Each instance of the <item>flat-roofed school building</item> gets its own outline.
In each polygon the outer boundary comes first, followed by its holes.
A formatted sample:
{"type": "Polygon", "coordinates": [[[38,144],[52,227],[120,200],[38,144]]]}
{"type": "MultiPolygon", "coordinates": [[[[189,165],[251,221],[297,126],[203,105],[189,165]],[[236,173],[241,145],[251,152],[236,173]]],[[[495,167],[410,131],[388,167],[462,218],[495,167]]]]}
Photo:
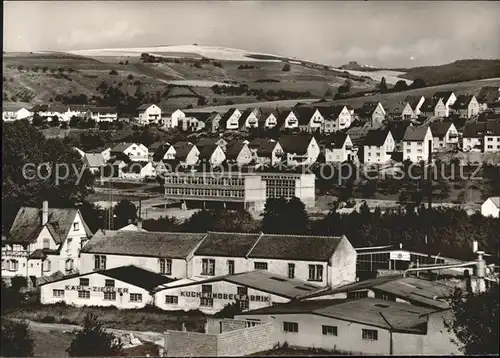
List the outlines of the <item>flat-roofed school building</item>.
{"type": "Polygon", "coordinates": [[[157,286],[174,281],[164,276],[132,265],[128,265],[107,270],[98,271],[75,275],[67,276],[57,280],[47,282],[40,285],[40,295],[42,304],[53,304],[63,302],[69,305],[80,306],[113,306],[124,309],[135,309],[144,307],[145,305],[154,303],[152,292],[157,286]]]}

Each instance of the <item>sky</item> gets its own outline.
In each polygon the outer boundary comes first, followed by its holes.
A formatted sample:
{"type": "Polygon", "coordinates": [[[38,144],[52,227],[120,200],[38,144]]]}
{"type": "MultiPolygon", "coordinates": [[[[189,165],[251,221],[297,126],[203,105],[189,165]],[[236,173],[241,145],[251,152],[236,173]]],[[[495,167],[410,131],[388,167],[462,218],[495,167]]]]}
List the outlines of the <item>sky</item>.
{"type": "Polygon", "coordinates": [[[500,58],[500,2],[492,1],[415,1],[289,1],[114,1],[4,1],[4,51],[58,51],[103,48],[114,48],[196,44],[200,45],[230,47],[297,58],[330,65],[339,65],[352,61],[379,67],[411,67],[449,63],[460,59],[481,58],[500,58]]]}

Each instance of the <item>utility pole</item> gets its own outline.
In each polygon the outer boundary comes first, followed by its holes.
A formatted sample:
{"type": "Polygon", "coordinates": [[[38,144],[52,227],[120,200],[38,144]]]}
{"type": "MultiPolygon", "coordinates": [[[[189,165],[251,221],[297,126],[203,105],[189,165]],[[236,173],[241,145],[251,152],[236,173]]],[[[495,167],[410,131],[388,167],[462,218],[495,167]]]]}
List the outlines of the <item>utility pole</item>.
{"type": "MultiPolygon", "coordinates": [[[[432,206],[432,176],[431,178],[432,172],[432,149],[433,143],[432,145],[432,140],[428,140],[428,165],[427,170],[428,178],[428,214],[432,213],[431,212],[432,206]],[[431,173],[428,172],[430,171],[431,173]]],[[[427,230],[426,245],[431,235],[431,222],[430,218],[427,218],[427,230]]]]}
{"type": "Polygon", "coordinates": [[[392,355],[393,355],[393,327],[388,321],[385,317],[382,312],[378,312],[385,322],[389,327],[390,339],[390,350],[389,354],[392,355]]]}

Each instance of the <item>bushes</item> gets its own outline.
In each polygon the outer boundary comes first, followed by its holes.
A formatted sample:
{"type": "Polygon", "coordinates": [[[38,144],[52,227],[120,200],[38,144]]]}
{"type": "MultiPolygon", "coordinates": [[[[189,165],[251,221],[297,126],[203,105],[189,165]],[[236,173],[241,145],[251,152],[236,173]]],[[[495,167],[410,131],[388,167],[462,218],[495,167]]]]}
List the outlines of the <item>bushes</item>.
{"type": "Polygon", "coordinates": [[[288,72],[292,69],[291,68],[290,64],[285,64],[283,68],[282,67],[282,71],[287,72],[288,72]]]}
{"type": "Polygon", "coordinates": [[[55,323],[56,321],[55,317],[53,316],[47,316],[43,317],[40,321],[40,322],[45,323],[55,323]]]}
{"type": "Polygon", "coordinates": [[[131,80],[135,77],[131,74],[129,74],[127,77],[128,80],[131,80]]]}
{"type": "Polygon", "coordinates": [[[114,75],[112,76],[118,75],[118,72],[117,71],[113,69],[113,71],[112,69],[109,73],[109,75],[114,75]]]}

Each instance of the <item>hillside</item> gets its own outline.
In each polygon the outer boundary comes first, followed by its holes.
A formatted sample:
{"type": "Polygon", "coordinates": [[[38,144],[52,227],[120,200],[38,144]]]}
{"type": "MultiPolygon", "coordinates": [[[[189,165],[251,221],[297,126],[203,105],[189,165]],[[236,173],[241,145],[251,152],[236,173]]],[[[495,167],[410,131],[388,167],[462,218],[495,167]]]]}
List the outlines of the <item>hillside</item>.
{"type": "Polygon", "coordinates": [[[418,78],[423,79],[427,85],[454,83],[489,78],[500,77],[500,60],[488,60],[473,59],[469,60],[461,60],[448,64],[437,66],[427,66],[412,68],[405,73],[399,76],[406,79],[414,80],[418,78]]]}
{"type": "Polygon", "coordinates": [[[296,61],[289,63],[290,71],[283,71],[284,63],[276,60],[212,60],[189,57],[177,57],[168,61],[151,63],[142,61],[138,56],[104,56],[98,52],[92,58],[73,53],[6,53],[3,58],[3,102],[59,102],[62,96],[77,96],[83,94],[89,99],[93,96],[100,97],[104,94],[98,87],[115,87],[130,97],[139,92],[146,93],[163,107],[170,109],[183,108],[187,106],[198,107],[198,102],[210,105],[215,105],[299,98],[320,98],[333,96],[339,87],[349,78],[352,82],[352,91],[361,91],[375,88],[376,82],[368,78],[352,75],[321,65],[296,61]],[[211,89],[215,85],[221,87],[246,85],[248,90],[231,93],[216,93],[211,89]],[[169,95],[174,87],[189,87],[191,92],[186,95],[169,95]]]}

